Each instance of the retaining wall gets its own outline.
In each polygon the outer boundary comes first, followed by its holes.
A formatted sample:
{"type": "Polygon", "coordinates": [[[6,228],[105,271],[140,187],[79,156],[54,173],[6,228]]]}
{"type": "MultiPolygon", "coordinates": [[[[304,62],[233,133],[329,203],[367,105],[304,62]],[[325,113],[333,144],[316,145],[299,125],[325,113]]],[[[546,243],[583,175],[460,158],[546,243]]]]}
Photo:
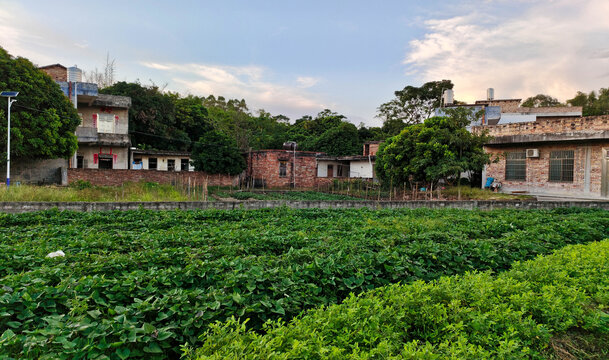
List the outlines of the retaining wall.
{"type": "Polygon", "coordinates": [[[70,168],[68,171],[68,181],[71,183],[78,180],[87,181],[94,185],[107,186],[120,186],[126,182],[138,182],[142,181],[155,182],[162,184],[172,184],[178,182],[185,184],[189,184],[189,178],[194,187],[195,183],[200,186],[206,180],[208,186],[239,186],[239,175],[233,176],[220,174],[214,175],[210,175],[203,172],[193,171],[169,171],[151,170],[91,169],[78,169],[70,168]]]}
{"type": "Polygon", "coordinates": [[[118,210],[122,211],[143,209],[152,210],[192,210],[207,209],[234,210],[238,209],[251,210],[266,208],[288,207],[294,209],[306,209],[310,208],[333,209],[369,208],[374,209],[425,208],[438,209],[447,208],[491,210],[496,209],[546,209],[575,207],[586,208],[593,208],[609,210],[609,201],[545,201],[541,202],[533,201],[285,201],[278,201],[196,202],[0,202],[0,212],[11,213],[21,213],[54,209],[86,212],[95,211],[111,211],[118,210]]]}

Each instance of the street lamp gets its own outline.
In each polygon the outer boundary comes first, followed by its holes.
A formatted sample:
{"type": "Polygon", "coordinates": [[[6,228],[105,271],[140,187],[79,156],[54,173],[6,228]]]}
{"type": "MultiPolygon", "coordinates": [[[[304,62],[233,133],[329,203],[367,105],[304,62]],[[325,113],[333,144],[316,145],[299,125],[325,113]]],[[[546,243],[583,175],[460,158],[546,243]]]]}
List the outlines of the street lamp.
{"type": "Polygon", "coordinates": [[[0,93],[0,97],[7,97],[8,101],[8,113],[7,115],[8,119],[8,123],[7,152],[7,174],[6,179],[7,191],[10,185],[10,121],[11,105],[18,100],[11,100],[11,97],[16,97],[18,94],[18,92],[12,91],[4,91],[0,93]]]}

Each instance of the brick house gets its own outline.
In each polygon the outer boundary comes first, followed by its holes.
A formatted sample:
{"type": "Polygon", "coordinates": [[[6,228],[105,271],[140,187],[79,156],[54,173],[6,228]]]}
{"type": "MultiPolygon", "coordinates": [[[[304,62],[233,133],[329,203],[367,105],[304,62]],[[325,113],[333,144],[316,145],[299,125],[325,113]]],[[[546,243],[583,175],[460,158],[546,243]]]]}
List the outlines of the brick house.
{"type": "Polygon", "coordinates": [[[486,166],[483,176],[483,185],[489,176],[501,182],[503,191],[510,192],[516,191],[529,193],[597,198],[609,198],[609,115],[589,117],[538,117],[536,121],[472,127],[472,131],[488,130],[489,134],[494,137],[484,148],[489,153],[499,158],[498,162],[486,166]]]}
{"type": "Polygon", "coordinates": [[[256,150],[245,154],[247,161],[246,178],[249,184],[254,187],[277,188],[314,188],[317,184],[317,157],[325,154],[319,152],[284,150],[256,150]]]}
{"type": "Polygon", "coordinates": [[[64,93],[75,105],[82,120],[75,132],[78,139],[78,150],[69,161],[69,168],[112,169],[129,169],[129,155],[130,139],[128,133],[128,111],[131,105],[131,101],[129,97],[99,94],[97,84],[82,82],[82,71],[75,67],[68,68],[59,64],[40,67],[40,70],[44,71],[56,81],[64,93]]]}

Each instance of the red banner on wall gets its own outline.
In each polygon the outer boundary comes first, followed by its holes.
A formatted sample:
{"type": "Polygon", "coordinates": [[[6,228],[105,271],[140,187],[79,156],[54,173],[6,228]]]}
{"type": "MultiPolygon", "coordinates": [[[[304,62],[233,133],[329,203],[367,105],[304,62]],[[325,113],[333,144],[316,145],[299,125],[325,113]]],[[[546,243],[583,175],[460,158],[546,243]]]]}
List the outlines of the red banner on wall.
{"type": "Polygon", "coordinates": [[[98,163],[98,154],[93,154],[93,163],[96,164],[98,163]]]}

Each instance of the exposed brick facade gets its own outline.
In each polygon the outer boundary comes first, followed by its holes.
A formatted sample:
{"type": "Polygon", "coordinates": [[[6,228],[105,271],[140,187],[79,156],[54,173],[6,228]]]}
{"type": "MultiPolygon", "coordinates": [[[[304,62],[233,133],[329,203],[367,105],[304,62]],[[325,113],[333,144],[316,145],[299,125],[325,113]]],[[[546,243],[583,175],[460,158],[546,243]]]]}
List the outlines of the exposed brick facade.
{"type": "Polygon", "coordinates": [[[48,74],[54,81],[65,82],[67,81],[67,68],[59,64],[53,64],[55,65],[50,65],[42,67],[39,69],[41,70],[48,74]]]}
{"type": "Polygon", "coordinates": [[[472,131],[488,130],[490,136],[498,137],[497,136],[520,135],[543,134],[549,134],[575,132],[597,131],[604,130],[609,130],[609,115],[595,116],[572,118],[574,117],[546,118],[535,121],[519,123],[513,123],[496,125],[478,126],[472,128],[472,131]]]}
{"type": "Polygon", "coordinates": [[[70,168],[68,171],[68,182],[71,183],[78,180],[87,181],[94,185],[107,186],[120,186],[124,183],[129,182],[139,182],[141,181],[154,182],[162,184],[169,184],[178,181],[182,183],[188,183],[189,177],[192,183],[202,184],[206,179],[209,186],[239,186],[239,176],[221,175],[210,175],[203,172],[174,172],[151,170],[127,170],[109,169],[105,170],[95,169],[80,169],[70,168]]]}
{"type": "Polygon", "coordinates": [[[363,150],[362,154],[365,156],[372,155],[370,156],[375,156],[378,151],[379,145],[383,142],[381,141],[372,141],[370,142],[365,142],[363,146],[363,150]]]}
{"type": "Polygon", "coordinates": [[[285,188],[292,187],[294,182],[294,164],[296,169],[295,174],[295,188],[312,188],[316,187],[318,183],[317,172],[317,163],[316,156],[324,153],[298,151],[294,152],[290,150],[258,150],[247,154],[248,160],[247,177],[257,186],[264,184],[264,187],[273,188],[285,188]],[[282,162],[285,166],[285,175],[279,173],[282,162]]]}

